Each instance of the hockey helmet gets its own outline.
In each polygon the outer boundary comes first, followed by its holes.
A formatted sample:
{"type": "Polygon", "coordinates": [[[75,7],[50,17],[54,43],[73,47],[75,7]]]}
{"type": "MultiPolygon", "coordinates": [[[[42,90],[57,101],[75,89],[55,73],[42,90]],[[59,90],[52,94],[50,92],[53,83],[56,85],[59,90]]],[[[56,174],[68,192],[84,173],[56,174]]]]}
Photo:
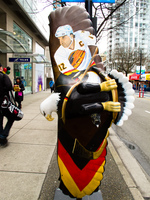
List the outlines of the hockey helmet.
{"type": "Polygon", "coordinates": [[[57,28],[55,35],[55,37],[61,37],[66,35],[70,36],[70,34],[73,34],[73,31],[71,26],[69,25],[63,25],[65,26],[61,26],[57,28]]]}

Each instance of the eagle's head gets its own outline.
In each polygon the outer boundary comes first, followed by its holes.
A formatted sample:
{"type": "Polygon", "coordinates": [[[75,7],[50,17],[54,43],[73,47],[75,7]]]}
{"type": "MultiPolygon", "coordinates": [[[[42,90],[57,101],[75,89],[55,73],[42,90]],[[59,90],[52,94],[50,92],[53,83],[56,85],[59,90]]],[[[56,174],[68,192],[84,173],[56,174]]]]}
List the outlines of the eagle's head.
{"type": "Polygon", "coordinates": [[[52,112],[57,112],[57,108],[58,102],[60,99],[59,93],[52,93],[49,97],[44,100],[40,105],[40,111],[43,116],[49,121],[51,121],[55,118],[52,117],[52,112]]]}

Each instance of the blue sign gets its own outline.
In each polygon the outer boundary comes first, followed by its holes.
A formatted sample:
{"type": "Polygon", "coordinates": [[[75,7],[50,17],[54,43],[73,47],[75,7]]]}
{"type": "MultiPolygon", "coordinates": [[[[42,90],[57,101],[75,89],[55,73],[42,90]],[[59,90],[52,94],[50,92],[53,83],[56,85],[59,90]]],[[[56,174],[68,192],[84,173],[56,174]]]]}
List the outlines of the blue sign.
{"type": "Polygon", "coordinates": [[[9,58],[9,62],[30,62],[30,58],[9,58]]]}
{"type": "Polygon", "coordinates": [[[61,0],[61,2],[85,2],[85,0],[61,0]]]}
{"type": "Polygon", "coordinates": [[[93,3],[115,3],[115,0],[92,0],[93,3]]]}
{"type": "MultiPolygon", "coordinates": [[[[115,3],[115,0],[92,0],[93,3],[115,3]]],[[[85,0],[61,0],[61,2],[85,2],[85,0]]]]}

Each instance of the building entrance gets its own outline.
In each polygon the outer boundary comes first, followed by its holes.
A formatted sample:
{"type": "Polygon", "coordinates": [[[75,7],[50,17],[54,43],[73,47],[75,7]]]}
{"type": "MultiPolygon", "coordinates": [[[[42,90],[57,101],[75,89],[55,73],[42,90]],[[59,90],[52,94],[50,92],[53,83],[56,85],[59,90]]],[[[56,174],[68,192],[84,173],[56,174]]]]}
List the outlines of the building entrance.
{"type": "Polygon", "coordinates": [[[24,85],[25,89],[24,93],[26,94],[28,93],[32,93],[32,64],[30,63],[26,63],[24,64],[20,63],[18,64],[14,64],[14,79],[17,79],[15,78],[20,77],[22,81],[22,82],[24,85]]]}

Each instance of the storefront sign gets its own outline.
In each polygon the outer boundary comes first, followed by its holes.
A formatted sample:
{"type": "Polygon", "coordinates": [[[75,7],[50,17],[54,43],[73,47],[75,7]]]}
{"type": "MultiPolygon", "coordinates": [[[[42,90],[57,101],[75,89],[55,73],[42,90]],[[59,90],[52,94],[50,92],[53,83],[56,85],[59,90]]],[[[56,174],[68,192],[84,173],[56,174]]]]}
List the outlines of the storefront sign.
{"type": "Polygon", "coordinates": [[[146,81],[150,81],[150,74],[146,74],[146,81]]]}
{"type": "Polygon", "coordinates": [[[141,76],[141,80],[144,81],[150,81],[150,74],[142,74],[141,76]]]}
{"type": "Polygon", "coordinates": [[[141,80],[144,81],[146,81],[146,75],[144,74],[141,75],[141,80]]]}
{"type": "Polygon", "coordinates": [[[9,58],[9,62],[30,62],[30,58],[9,58]]]}

